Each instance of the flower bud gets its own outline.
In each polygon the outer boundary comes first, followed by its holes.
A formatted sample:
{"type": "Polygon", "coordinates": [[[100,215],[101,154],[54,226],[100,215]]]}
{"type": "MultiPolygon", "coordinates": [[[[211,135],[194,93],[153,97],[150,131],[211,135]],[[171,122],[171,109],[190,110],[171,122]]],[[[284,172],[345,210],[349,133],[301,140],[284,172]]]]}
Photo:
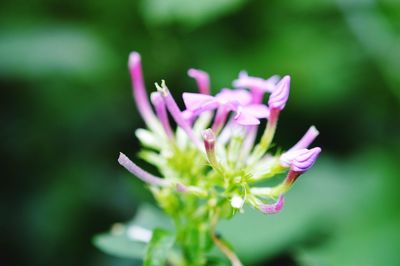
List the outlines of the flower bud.
{"type": "Polygon", "coordinates": [[[309,150],[310,149],[303,149],[291,151],[285,153],[281,155],[280,159],[282,165],[288,167],[290,166],[292,170],[299,173],[303,173],[310,169],[312,167],[321,151],[321,148],[317,147],[314,148],[309,150]]]}
{"type": "Polygon", "coordinates": [[[274,108],[275,109],[282,110],[285,106],[288,99],[290,88],[290,76],[285,76],[278,82],[274,90],[271,94],[269,98],[268,104],[270,109],[274,108]]]}

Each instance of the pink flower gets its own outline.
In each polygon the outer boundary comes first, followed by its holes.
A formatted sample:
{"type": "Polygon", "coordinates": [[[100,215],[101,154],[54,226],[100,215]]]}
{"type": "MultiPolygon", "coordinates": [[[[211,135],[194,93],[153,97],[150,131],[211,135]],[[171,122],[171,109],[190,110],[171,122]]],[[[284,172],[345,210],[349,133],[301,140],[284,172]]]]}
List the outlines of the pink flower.
{"type": "Polygon", "coordinates": [[[233,81],[233,86],[236,88],[243,89],[247,88],[251,90],[253,98],[253,103],[261,103],[264,93],[270,93],[274,91],[277,83],[279,80],[279,76],[275,75],[267,79],[263,79],[258,77],[249,76],[246,71],[241,71],[239,74],[239,78],[233,81]]]}
{"type": "Polygon", "coordinates": [[[132,79],[133,93],[140,113],[143,117],[149,130],[142,130],[139,138],[150,150],[141,154],[143,158],[154,164],[165,177],[163,178],[150,174],[138,166],[121,153],[117,161],[130,172],[146,183],[159,187],[154,191],[178,192],[184,197],[189,194],[205,198],[221,192],[220,196],[231,200],[232,209],[241,209],[245,202],[264,213],[269,214],[277,213],[282,210],[284,202],[284,194],[290,190],[296,179],[312,167],[321,151],[319,147],[307,149],[319,133],[315,126],[310,127],[301,139],[291,148],[279,156],[268,154],[275,134],[280,114],[287,102],[289,95],[291,78],[285,75],[281,80],[277,75],[267,79],[249,76],[245,71],[240,73],[238,79],[233,81],[234,90],[224,88],[214,96],[210,95],[210,79],[208,74],[202,70],[190,69],[187,74],[196,81],[200,93],[183,93],[183,99],[186,109],[182,112],[163,80],[161,85],[155,83],[157,90],[150,95],[155,112],[150,104],[145,88],[142,71],[140,55],[133,51],[129,58],[129,68],[132,79]],[[278,174],[288,169],[285,179],[272,187],[251,187],[255,183],[278,174]],[[269,119],[259,141],[255,144],[260,119],[269,119]],[[267,106],[262,101],[265,93],[270,93],[267,106]],[[172,118],[179,130],[174,131],[169,119],[172,118]],[[204,167],[208,163],[210,167],[204,167]]]}
{"type": "Polygon", "coordinates": [[[269,117],[269,110],[265,105],[259,104],[251,104],[251,97],[250,93],[244,90],[234,90],[224,89],[215,96],[193,93],[183,93],[183,98],[186,108],[193,116],[197,116],[203,112],[218,109],[217,113],[218,120],[216,123],[220,124],[225,122],[226,117],[229,112],[235,112],[234,120],[239,124],[244,125],[256,125],[260,123],[259,119],[269,117]],[[218,115],[219,111],[221,115],[218,115]]]}

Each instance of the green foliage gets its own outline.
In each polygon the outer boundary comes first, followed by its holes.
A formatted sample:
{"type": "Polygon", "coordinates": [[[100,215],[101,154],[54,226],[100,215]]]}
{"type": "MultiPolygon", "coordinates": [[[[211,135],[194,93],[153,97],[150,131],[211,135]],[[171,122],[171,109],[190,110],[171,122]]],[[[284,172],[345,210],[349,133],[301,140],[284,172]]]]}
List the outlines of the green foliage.
{"type": "Polygon", "coordinates": [[[138,210],[133,220],[132,220],[125,224],[116,224],[110,232],[101,234],[94,237],[93,242],[99,249],[111,255],[126,258],[130,258],[143,259],[144,255],[149,253],[150,248],[152,252],[157,252],[157,245],[164,245],[163,241],[169,241],[168,239],[167,231],[155,228],[171,229],[171,224],[167,217],[158,209],[147,204],[143,204],[138,210]],[[150,244],[151,248],[147,246],[147,242],[142,239],[135,239],[132,229],[136,227],[140,230],[148,230],[149,233],[153,232],[150,244]],[[158,229],[158,235],[153,235],[158,229]],[[162,241],[159,243],[156,241],[162,241]]]}
{"type": "Polygon", "coordinates": [[[97,235],[92,242],[101,250],[105,252],[110,255],[125,258],[142,259],[145,254],[146,245],[143,243],[137,241],[133,241],[124,235],[115,235],[107,233],[97,235]]]}
{"type": "Polygon", "coordinates": [[[212,20],[221,15],[232,12],[240,7],[247,0],[203,0],[199,1],[195,0],[142,0],[142,10],[146,21],[150,24],[164,25],[170,23],[176,22],[181,24],[184,26],[198,26],[212,20]]]}
{"type": "MultiPolygon", "coordinates": [[[[219,226],[218,231],[237,247],[236,251],[249,264],[274,264],[273,258],[277,256],[295,260],[305,265],[398,265],[399,228],[398,151],[400,147],[398,118],[399,106],[398,43],[400,20],[399,1],[384,0],[368,1],[206,1],[161,1],[30,1],[15,0],[2,2],[0,40],[0,102],[2,171],[3,185],[1,209],[5,257],[16,265],[132,265],[131,261],[117,260],[98,251],[91,244],[90,238],[115,221],[129,219],[135,208],[150,198],[142,183],[132,179],[115,161],[119,151],[135,151],[139,146],[132,132],[143,124],[132,102],[125,61],[130,50],[137,50],[143,53],[146,84],[150,90],[154,81],[167,77],[175,96],[183,89],[195,91],[194,82],[184,74],[188,67],[199,67],[211,73],[213,89],[231,86],[230,82],[242,68],[253,75],[292,74],[293,88],[288,108],[283,115],[279,135],[283,148],[289,147],[304,130],[297,119],[319,126],[322,138],[318,140],[324,151],[324,157],[314,170],[302,178],[288,196],[287,204],[280,215],[266,217],[250,210],[219,226]]],[[[147,223],[160,220],[153,216],[147,223]]]]}
{"type": "Polygon", "coordinates": [[[62,75],[72,78],[79,79],[88,75],[98,75],[110,69],[110,64],[113,59],[110,51],[100,39],[100,38],[89,31],[73,26],[60,26],[56,27],[41,27],[23,28],[15,27],[6,28],[1,37],[0,42],[0,76],[21,76],[33,78],[44,78],[50,74],[62,75]]]}
{"type": "Polygon", "coordinates": [[[144,266],[161,266],[165,265],[166,260],[170,253],[170,251],[175,240],[174,235],[169,232],[162,229],[154,229],[153,232],[152,238],[147,248],[146,253],[144,259],[144,266]]]}

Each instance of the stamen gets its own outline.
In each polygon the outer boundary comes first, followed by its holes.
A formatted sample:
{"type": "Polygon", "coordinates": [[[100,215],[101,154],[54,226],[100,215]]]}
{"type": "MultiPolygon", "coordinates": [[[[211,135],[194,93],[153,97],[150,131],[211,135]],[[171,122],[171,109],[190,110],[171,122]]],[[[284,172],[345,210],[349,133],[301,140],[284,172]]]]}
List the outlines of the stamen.
{"type": "Polygon", "coordinates": [[[167,113],[165,104],[164,99],[160,94],[159,92],[153,92],[151,95],[151,100],[155,108],[158,117],[162,125],[167,136],[170,140],[174,140],[174,135],[170,125],[167,113]]]}
{"type": "Polygon", "coordinates": [[[175,101],[171,95],[166,85],[164,80],[162,80],[161,86],[156,83],[155,84],[156,87],[163,97],[167,108],[176,122],[178,126],[180,126],[194,143],[194,144],[202,150],[202,145],[198,138],[195,136],[192,129],[188,123],[182,115],[182,113],[179,108],[175,101]]]}

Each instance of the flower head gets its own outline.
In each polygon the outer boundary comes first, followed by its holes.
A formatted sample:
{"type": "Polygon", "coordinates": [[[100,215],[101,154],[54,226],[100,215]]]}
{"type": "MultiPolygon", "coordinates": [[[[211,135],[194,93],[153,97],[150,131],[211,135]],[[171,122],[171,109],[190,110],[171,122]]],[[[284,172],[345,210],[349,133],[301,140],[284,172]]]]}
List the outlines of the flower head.
{"type": "Polygon", "coordinates": [[[186,197],[195,197],[206,199],[207,204],[198,209],[197,215],[209,215],[218,206],[230,206],[233,213],[246,203],[266,214],[281,212],[284,201],[284,195],[293,185],[294,181],[312,167],[321,151],[319,147],[307,149],[319,133],[315,127],[311,127],[294,146],[284,153],[273,155],[268,153],[275,134],[280,113],[286,105],[290,89],[290,76],[284,76],[281,80],[277,75],[266,79],[250,76],[243,71],[233,83],[234,89],[224,88],[214,96],[210,94],[210,79],[206,72],[194,69],[188,70],[188,75],[195,79],[200,93],[186,92],[182,94],[185,110],[181,110],[164,81],[160,85],[156,83],[156,91],[152,92],[151,99],[155,112],[150,105],[144,85],[139,53],[132,52],[129,59],[129,67],[131,74],[134,94],[138,108],[147,125],[148,130],[143,130],[138,134],[149,149],[143,150],[139,155],[145,160],[156,166],[162,177],[155,176],[140,168],[121,153],[118,161],[122,166],[152,187],[152,191],[160,205],[171,213],[180,212],[183,207],[176,202],[185,202],[186,197]],[[271,187],[257,186],[258,182],[271,178],[287,170],[287,176],[280,184],[271,187]],[[264,130],[259,143],[255,143],[257,130],[264,130]],[[266,129],[259,129],[260,119],[267,119],[266,129]],[[270,93],[268,104],[261,102],[265,93],[270,93]],[[177,129],[172,129],[174,123],[177,129]],[[170,118],[175,122],[171,123],[170,118]]]}

